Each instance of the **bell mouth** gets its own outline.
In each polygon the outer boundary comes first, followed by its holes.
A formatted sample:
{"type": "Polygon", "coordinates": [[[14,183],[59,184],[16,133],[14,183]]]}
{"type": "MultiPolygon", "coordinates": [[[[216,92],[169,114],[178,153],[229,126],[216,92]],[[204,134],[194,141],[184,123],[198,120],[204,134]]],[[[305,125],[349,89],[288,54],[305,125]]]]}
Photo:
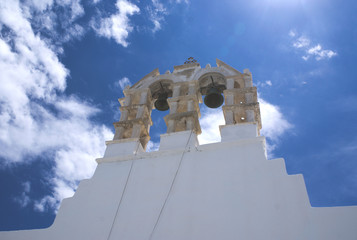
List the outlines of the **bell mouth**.
{"type": "Polygon", "coordinates": [[[167,93],[160,93],[157,100],[155,101],[154,105],[157,110],[161,111],[165,111],[169,109],[169,106],[167,101],[168,95],[167,93]]]}
{"type": "Polygon", "coordinates": [[[213,87],[211,87],[207,92],[207,94],[204,99],[204,102],[207,107],[212,108],[216,108],[220,107],[223,103],[224,99],[222,95],[217,88],[213,87]]]}

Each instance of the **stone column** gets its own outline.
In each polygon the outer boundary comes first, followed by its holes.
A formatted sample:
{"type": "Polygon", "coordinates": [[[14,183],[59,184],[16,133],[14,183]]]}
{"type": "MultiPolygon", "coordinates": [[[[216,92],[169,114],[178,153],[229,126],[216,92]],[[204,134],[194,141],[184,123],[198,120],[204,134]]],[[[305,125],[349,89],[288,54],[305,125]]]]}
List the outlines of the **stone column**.
{"type": "Polygon", "coordinates": [[[255,117],[254,110],[247,110],[245,111],[246,115],[246,121],[249,122],[255,122],[255,117]]]}
{"type": "Polygon", "coordinates": [[[191,95],[195,95],[197,90],[196,84],[194,83],[189,83],[189,87],[188,94],[191,95]]]}
{"type": "Polygon", "coordinates": [[[124,128],[122,127],[116,127],[115,130],[115,134],[113,140],[117,140],[122,139],[124,131],[124,128]]]}
{"type": "Polygon", "coordinates": [[[257,101],[257,94],[256,87],[253,87],[252,82],[252,78],[251,74],[248,69],[245,69],[243,74],[238,74],[227,79],[227,89],[223,92],[225,96],[225,106],[221,107],[224,113],[225,120],[227,125],[236,124],[247,123],[245,122],[257,123],[258,129],[258,133],[261,128],[261,124],[259,104],[257,101]],[[242,79],[243,77],[244,83],[244,88],[234,88],[234,79],[242,79]]]}
{"type": "Polygon", "coordinates": [[[180,96],[180,92],[181,86],[179,85],[174,85],[173,88],[173,96],[171,97],[175,98],[180,96]]]}
{"type": "Polygon", "coordinates": [[[252,78],[252,76],[249,70],[250,69],[244,69],[244,73],[243,77],[245,84],[245,88],[252,87],[253,87],[252,78]]]}
{"type": "Polygon", "coordinates": [[[142,105],[140,107],[139,105],[137,112],[136,119],[138,119],[142,118],[144,114],[144,110],[145,108],[144,107],[146,106],[142,105]]]}
{"type": "Polygon", "coordinates": [[[151,117],[152,101],[149,87],[145,89],[124,89],[125,98],[119,100],[122,105],[120,109],[122,113],[119,122],[114,123],[115,129],[115,134],[113,140],[119,140],[129,138],[135,138],[139,139],[141,143],[143,148],[145,148],[147,143],[149,140],[149,133],[150,125],[152,125],[151,117]]]}
{"type": "Polygon", "coordinates": [[[140,99],[140,104],[147,104],[147,100],[148,92],[147,91],[143,91],[141,94],[140,99]]]}
{"type": "Polygon", "coordinates": [[[234,79],[233,78],[229,78],[228,80],[227,78],[227,89],[233,89],[234,87],[234,79]]]}
{"type": "Polygon", "coordinates": [[[253,103],[254,102],[253,97],[253,93],[245,93],[245,97],[246,103],[253,103]]]}
{"type": "Polygon", "coordinates": [[[194,105],[193,100],[188,100],[187,105],[187,111],[189,112],[194,110],[194,105]]]}
{"type": "Polygon", "coordinates": [[[194,128],[194,122],[192,118],[188,118],[186,122],[187,125],[185,126],[187,127],[186,130],[193,130],[194,128]]]}
{"type": "Polygon", "coordinates": [[[234,124],[234,118],[233,111],[231,110],[227,110],[225,113],[225,117],[226,125],[229,125],[234,124]]]}
{"type": "Polygon", "coordinates": [[[131,105],[131,95],[129,95],[125,97],[124,106],[128,106],[131,105]]]}
{"type": "Polygon", "coordinates": [[[226,96],[226,100],[225,105],[233,105],[234,103],[234,94],[232,93],[227,93],[226,96]]]}
{"type": "Polygon", "coordinates": [[[194,130],[196,134],[200,134],[201,130],[198,119],[200,115],[199,108],[198,90],[198,86],[197,82],[183,82],[173,86],[173,97],[168,99],[170,107],[170,114],[164,117],[165,121],[167,125],[167,131],[168,133],[184,131],[189,130],[194,130]]]}
{"type": "Polygon", "coordinates": [[[134,138],[140,138],[141,132],[141,125],[139,124],[134,124],[132,131],[132,133],[131,137],[134,138]]]}
{"type": "Polygon", "coordinates": [[[171,102],[170,105],[170,114],[172,114],[176,113],[177,109],[177,107],[178,103],[176,102],[171,102]]]}
{"type": "Polygon", "coordinates": [[[174,132],[175,122],[175,120],[171,119],[168,121],[167,130],[167,132],[170,133],[174,132]]]}
{"type": "Polygon", "coordinates": [[[126,121],[128,118],[128,110],[122,110],[120,118],[120,121],[126,121]]]}

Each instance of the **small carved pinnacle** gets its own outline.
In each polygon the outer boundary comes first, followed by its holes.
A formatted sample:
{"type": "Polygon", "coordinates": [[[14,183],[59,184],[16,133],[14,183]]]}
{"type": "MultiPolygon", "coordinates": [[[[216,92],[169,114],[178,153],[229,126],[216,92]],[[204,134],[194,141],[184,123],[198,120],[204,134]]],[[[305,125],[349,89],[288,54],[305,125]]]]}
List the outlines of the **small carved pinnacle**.
{"type": "Polygon", "coordinates": [[[192,57],[190,57],[183,63],[186,64],[190,64],[195,63],[198,61],[196,60],[192,57]]]}

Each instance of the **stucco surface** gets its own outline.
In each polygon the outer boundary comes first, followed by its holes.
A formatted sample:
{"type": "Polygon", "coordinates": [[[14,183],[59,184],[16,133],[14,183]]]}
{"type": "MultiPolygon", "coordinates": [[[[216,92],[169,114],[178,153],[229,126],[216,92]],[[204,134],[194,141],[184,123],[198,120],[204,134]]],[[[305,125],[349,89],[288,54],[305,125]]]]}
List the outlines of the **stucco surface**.
{"type": "Polygon", "coordinates": [[[283,159],[266,160],[265,139],[251,129],[255,124],[245,126],[225,126],[222,132],[224,142],[199,146],[195,140],[195,134],[189,131],[165,135],[162,139],[166,147],[157,152],[147,153],[140,151],[106,158],[98,159],[99,164],[92,179],[82,181],[74,197],[63,201],[57,217],[53,225],[49,229],[40,230],[5,232],[0,232],[0,239],[108,239],[145,240],[154,239],[158,240],[207,239],[269,239],[273,240],[308,239],[353,240],[357,239],[357,207],[311,208],[302,175],[287,175],[283,159]],[[243,131],[246,138],[238,139],[231,136],[243,131]]]}

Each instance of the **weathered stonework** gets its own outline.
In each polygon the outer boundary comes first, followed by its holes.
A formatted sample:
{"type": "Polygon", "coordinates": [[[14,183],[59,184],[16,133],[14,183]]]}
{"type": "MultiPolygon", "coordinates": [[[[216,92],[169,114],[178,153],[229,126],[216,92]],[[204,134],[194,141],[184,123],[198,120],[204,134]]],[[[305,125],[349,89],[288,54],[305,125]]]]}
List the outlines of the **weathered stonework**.
{"type": "Polygon", "coordinates": [[[150,126],[152,125],[151,114],[153,104],[151,96],[151,92],[149,88],[144,88],[137,90],[125,89],[124,92],[125,97],[119,100],[122,107],[120,107],[121,115],[120,121],[114,123],[115,130],[115,134],[113,140],[129,139],[130,138],[139,139],[144,149],[150,138],[149,133],[150,126]]]}
{"type": "Polygon", "coordinates": [[[167,133],[193,130],[196,134],[200,134],[201,130],[199,122],[200,112],[199,104],[202,103],[202,96],[207,94],[207,90],[213,85],[224,94],[225,104],[222,108],[225,117],[226,125],[231,125],[245,123],[256,123],[258,126],[258,134],[261,127],[261,122],[259,106],[257,98],[257,89],[252,84],[252,76],[247,68],[242,73],[217,59],[217,67],[212,67],[208,63],[205,68],[201,68],[199,63],[195,62],[190,62],[187,64],[174,66],[174,72],[167,71],[161,75],[157,68],[148,74],[133,86],[124,90],[125,98],[119,99],[122,106],[120,110],[122,114],[119,122],[114,123],[116,132],[113,140],[130,139],[128,138],[139,139],[144,149],[149,139],[149,129],[152,124],[150,115],[153,108],[155,108],[153,104],[158,97],[160,93],[165,92],[168,96],[167,100],[170,108],[168,115],[164,117],[167,127],[167,133]]]}

